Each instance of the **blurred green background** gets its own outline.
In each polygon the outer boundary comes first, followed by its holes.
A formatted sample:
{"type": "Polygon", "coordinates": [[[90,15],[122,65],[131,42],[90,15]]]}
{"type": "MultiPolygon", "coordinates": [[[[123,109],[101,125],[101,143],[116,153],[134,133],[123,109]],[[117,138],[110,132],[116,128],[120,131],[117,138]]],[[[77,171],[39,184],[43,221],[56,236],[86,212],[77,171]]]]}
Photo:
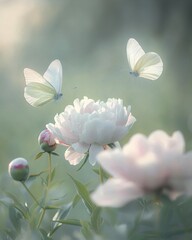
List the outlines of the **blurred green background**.
{"type": "MultiPolygon", "coordinates": [[[[53,121],[55,114],[63,111],[66,105],[71,104],[75,98],[81,98],[87,96],[96,100],[100,99],[105,101],[108,97],[122,98],[125,105],[132,105],[132,114],[138,119],[128,135],[120,142],[124,144],[135,133],[140,132],[148,134],[157,129],[163,129],[170,134],[176,130],[182,131],[187,142],[187,149],[192,149],[192,111],[191,104],[192,96],[191,92],[192,84],[191,72],[192,66],[192,33],[191,29],[192,17],[192,0],[177,1],[173,0],[56,0],[0,0],[0,6],[0,111],[0,155],[0,173],[2,177],[0,188],[20,195],[20,185],[13,183],[7,175],[7,167],[9,162],[16,157],[23,157],[29,160],[31,167],[31,172],[37,172],[43,170],[47,165],[46,159],[34,161],[35,155],[40,151],[37,141],[39,133],[45,128],[45,124],[53,121]],[[23,94],[25,83],[23,73],[25,67],[31,68],[43,74],[53,59],[60,59],[63,66],[63,97],[61,101],[50,103],[40,108],[34,108],[25,101],[23,94]],[[164,70],[162,76],[156,81],[132,78],[129,74],[126,53],[127,40],[131,37],[136,38],[145,51],[155,51],[160,55],[164,63],[164,70]]],[[[75,177],[81,178],[83,182],[90,182],[92,171],[88,174],[87,170],[90,166],[85,167],[80,174],[63,159],[64,147],[57,147],[60,157],[54,160],[54,166],[59,165],[56,178],[65,178],[65,173],[69,172],[75,177]]],[[[69,189],[57,189],[56,193],[75,191],[69,185],[69,189]]],[[[36,194],[42,192],[36,185],[36,194]]]]}
{"type": "MultiPolygon", "coordinates": [[[[100,99],[105,101],[108,97],[122,98],[125,105],[132,105],[132,114],[138,119],[127,137],[122,140],[122,144],[128,141],[131,135],[138,132],[148,134],[157,129],[163,129],[171,134],[174,130],[181,130],[187,141],[187,148],[191,149],[192,120],[191,95],[192,81],[191,77],[192,59],[192,33],[191,29],[192,17],[192,1],[188,0],[177,1],[171,0],[164,0],[158,1],[148,0],[48,0],[0,0],[0,91],[0,124],[1,128],[0,135],[0,173],[6,172],[9,161],[17,157],[24,157],[29,160],[33,168],[37,168],[37,163],[32,160],[39,149],[37,139],[39,132],[43,130],[46,123],[53,122],[54,115],[63,111],[66,105],[71,104],[75,98],[80,98],[87,96],[96,100],[100,99]],[[44,73],[51,61],[58,58],[63,63],[63,100],[38,108],[34,108],[25,101],[23,94],[25,83],[23,73],[25,67],[31,68],[42,74],[44,73]],[[156,82],[143,79],[134,79],[129,74],[125,47],[130,36],[136,38],[145,51],[155,51],[162,57],[164,64],[164,70],[162,75],[156,82]]],[[[63,163],[63,150],[61,146],[58,150],[61,155],[60,159],[63,163]]],[[[68,162],[66,167],[70,168],[68,162]]]]}

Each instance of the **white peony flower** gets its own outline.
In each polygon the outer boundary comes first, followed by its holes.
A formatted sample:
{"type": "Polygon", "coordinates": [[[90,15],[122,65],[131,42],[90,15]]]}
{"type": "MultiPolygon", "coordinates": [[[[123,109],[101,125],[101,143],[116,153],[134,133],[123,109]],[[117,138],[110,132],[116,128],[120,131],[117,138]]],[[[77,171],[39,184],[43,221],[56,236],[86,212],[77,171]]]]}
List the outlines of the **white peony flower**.
{"type": "Polygon", "coordinates": [[[71,165],[76,165],[84,158],[87,153],[89,154],[89,161],[93,166],[96,162],[96,155],[105,148],[107,144],[113,143],[120,140],[124,136],[126,135],[136,119],[131,115],[131,108],[129,105],[127,108],[123,106],[123,101],[120,99],[108,99],[107,102],[99,101],[95,101],[86,97],[81,100],[75,99],[73,105],[68,105],[63,112],[55,116],[55,124],[50,123],[46,125],[47,129],[52,133],[57,143],[64,145],[69,146],[65,153],[65,159],[69,161],[71,165]]]}
{"type": "Polygon", "coordinates": [[[178,193],[184,193],[192,195],[192,152],[185,154],[183,153],[185,144],[182,134],[179,132],[175,132],[172,136],[168,136],[165,132],[159,130],[152,133],[148,138],[141,134],[134,135],[126,145],[121,150],[119,149],[109,150],[101,153],[97,156],[99,164],[113,177],[102,185],[91,195],[92,199],[97,205],[102,206],[120,207],[132,200],[151,192],[166,192],[170,198],[177,196],[178,193]]]}

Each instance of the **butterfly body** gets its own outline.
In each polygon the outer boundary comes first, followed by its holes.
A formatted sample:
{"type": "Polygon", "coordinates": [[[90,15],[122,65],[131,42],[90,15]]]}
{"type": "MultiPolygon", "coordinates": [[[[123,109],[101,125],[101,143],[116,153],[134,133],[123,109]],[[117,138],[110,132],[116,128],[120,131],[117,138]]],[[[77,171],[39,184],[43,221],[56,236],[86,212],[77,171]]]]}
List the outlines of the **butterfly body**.
{"type": "Polygon", "coordinates": [[[159,78],[162,73],[163,69],[163,63],[160,57],[157,53],[153,52],[151,52],[145,53],[144,51],[139,44],[135,39],[132,38],[128,40],[127,47],[127,56],[130,72],[130,74],[134,76],[135,77],[142,77],[151,80],[155,80],[159,78]]]}
{"type": "Polygon", "coordinates": [[[64,95],[61,93],[57,94],[54,95],[54,100],[58,100],[64,95]]]}
{"type": "Polygon", "coordinates": [[[24,90],[24,96],[27,102],[31,105],[35,107],[41,106],[53,100],[58,100],[62,95],[61,91],[62,85],[62,68],[61,64],[59,60],[54,60],[49,66],[43,76],[42,76],[34,70],[27,68],[24,69],[24,74],[26,82],[26,86],[24,90]]]}
{"type": "Polygon", "coordinates": [[[139,75],[139,73],[135,71],[130,71],[129,73],[135,77],[138,77],[139,75]]]}

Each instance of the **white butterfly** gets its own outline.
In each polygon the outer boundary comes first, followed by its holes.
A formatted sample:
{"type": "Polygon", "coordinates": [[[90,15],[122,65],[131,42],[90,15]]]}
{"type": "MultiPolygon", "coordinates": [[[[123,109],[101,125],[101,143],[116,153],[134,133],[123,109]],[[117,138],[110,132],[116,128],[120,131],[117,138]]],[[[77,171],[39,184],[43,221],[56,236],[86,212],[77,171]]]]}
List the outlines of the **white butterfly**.
{"type": "Polygon", "coordinates": [[[54,60],[49,66],[43,76],[31,69],[27,68],[24,69],[24,73],[26,84],[26,86],[24,90],[24,96],[27,102],[31,105],[35,107],[37,107],[45,104],[53,100],[55,100],[59,99],[62,95],[61,91],[62,87],[62,66],[59,60],[54,60]]]}
{"type": "Polygon", "coordinates": [[[162,73],[163,69],[163,63],[160,57],[157,53],[153,52],[151,52],[145,53],[144,51],[136,40],[132,38],[131,37],[128,41],[126,51],[127,49],[127,56],[130,70],[130,74],[134,75],[136,77],[142,77],[147,79],[154,80],[158,79],[162,73]]]}

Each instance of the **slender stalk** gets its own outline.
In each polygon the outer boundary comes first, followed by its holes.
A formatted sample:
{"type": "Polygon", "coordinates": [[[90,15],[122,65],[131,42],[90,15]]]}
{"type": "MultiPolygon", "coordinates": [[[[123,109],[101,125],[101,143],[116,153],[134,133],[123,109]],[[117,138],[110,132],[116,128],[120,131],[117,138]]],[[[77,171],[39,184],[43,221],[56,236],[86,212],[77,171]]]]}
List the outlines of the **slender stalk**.
{"type": "Polygon", "coordinates": [[[42,208],[40,204],[36,198],[28,188],[24,182],[21,182],[24,187],[29,194],[32,198],[37,204],[39,206],[42,208]]]}
{"type": "MultiPolygon", "coordinates": [[[[51,181],[52,166],[51,159],[51,153],[48,153],[48,175],[47,186],[45,192],[45,201],[47,196],[48,191],[51,181]]],[[[46,211],[46,207],[44,206],[42,209],[42,210],[37,226],[39,228],[42,222],[46,211]]]]}
{"type": "Polygon", "coordinates": [[[38,228],[39,228],[43,220],[46,210],[46,208],[43,208],[38,222],[37,227],[38,228]]]}
{"type": "MultiPolygon", "coordinates": [[[[46,207],[44,206],[45,207],[41,206],[41,205],[36,198],[28,188],[25,183],[26,182],[21,182],[24,187],[29,194],[36,203],[42,210],[41,214],[39,218],[38,225],[37,223],[37,228],[39,228],[42,222],[46,211],[46,207]]],[[[45,192],[45,199],[46,199],[48,191],[51,181],[52,166],[51,161],[51,153],[49,153],[48,156],[48,177],[47,186],[45,192]]]]}
{"type": "Polygon", "coordinates": [[[51,158],[51,153],[48,153],[48,179],[47,188],[49,188],[51,180],[52,165],[51,158]]]}
{"type": "Polygon", "coordinates": [[[99,173],[100,179],[100,183],[103,183],[104,181],[103,170],[101,166],[99,166],[99,173]]]}

